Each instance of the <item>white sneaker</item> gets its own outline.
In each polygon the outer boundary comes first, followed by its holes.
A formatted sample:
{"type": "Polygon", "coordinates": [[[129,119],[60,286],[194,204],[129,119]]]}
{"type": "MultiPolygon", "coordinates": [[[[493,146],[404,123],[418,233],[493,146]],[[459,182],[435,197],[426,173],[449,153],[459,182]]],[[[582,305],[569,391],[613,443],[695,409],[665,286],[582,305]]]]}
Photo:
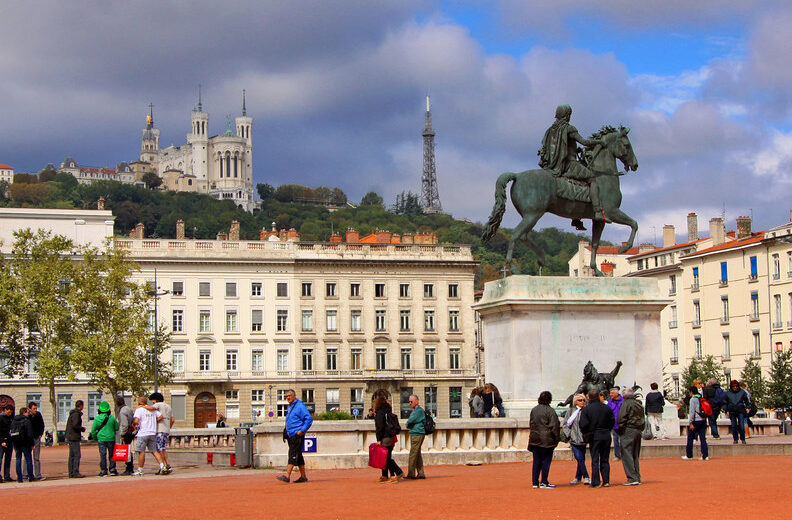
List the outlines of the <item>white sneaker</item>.
{"type": "Polygon", "coordinates": [[[144,474],[143,469],[140,468],[134,472],[131,476],[143,476],[144,474]]]}
{"type": "Polygon", "coordinates": [[[580,483],[580,482],[577,478],[570,481],[570,485],[576,485],[580,483]]]}
{"type": "Polygon", "coordinates": [[[693,458],[692,457],[682,456],[681,459],[684,460],[693,460],[693,458]]]}
{"type": "Polygon", "coordinates": [[[583,484],[588,485],[590,484],[590,478],[584,478],[583,480],[583,484]]]}
{"type": "Polygon", "coordinates": [[[708,457],[700,457],[699,460],[705,461],[709,461],[711,459],[708,457]]]}

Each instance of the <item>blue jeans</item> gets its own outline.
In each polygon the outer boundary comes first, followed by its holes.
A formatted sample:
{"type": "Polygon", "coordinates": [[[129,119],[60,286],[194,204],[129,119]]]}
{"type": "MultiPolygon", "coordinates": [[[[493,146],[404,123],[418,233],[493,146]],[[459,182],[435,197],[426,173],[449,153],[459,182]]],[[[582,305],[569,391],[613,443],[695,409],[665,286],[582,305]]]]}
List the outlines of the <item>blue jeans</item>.
{"type": "Polygon", "coordinates": [[[98,444],[100,460],[100,469],[102,473],[106,473],[108,470],[108,458],[109,460],[109,470],[112,472],[117,472],[116,463],[113,459],[113,454],[115,445],[115,441],[100,441],[98,444]]]}
{"type": "Polygon", "coordinates": [[[15,446],[14,448],[16,459],[16,466],[17,482],[23,482],[22,461],[22,457],[24,456],[27,469],[27,474],[30,482],[33,482],[34,479],[32,457],[32,446],[27,446],[21,447],[15,446]]]}
{"type": "Polygon", "coordinates": [[[584,478],[589,478],[589,476],[585,463],[586,445],[584,444],[579,445],[575,444],[570,444],[574,457],[577,462],[577,467],[575,477],[575,479],[580,480],[584,478]]]}
{"type": "Polygon", "coordinates": [[[715,438],[719,438],[719,432],[718,428],[717,421],[720,411],[718,410],[717,412],[713,410],[713,414],[709,417],[707,421],[710,427],[711,435],[715,438]]]}
{"type": "Polygon", "coordinates": [[[707,421],[701,419],[701,421],[692,421],[693,429],[688,428],[687,436],[686,455],[689,459],[693,457],[693,444],[696,437],[699,437],[702,457],[707,458],[708,456],[708,448],[706,440],[706,435],[707,421]]]}
{"type": "Polygon", "coordinates": [[[730,412],[729,414],[731,422],[731,426],[733,439],[736,443],[738,440],[745,441],[745,435],[746,413],[738,413],[730,412]]]}

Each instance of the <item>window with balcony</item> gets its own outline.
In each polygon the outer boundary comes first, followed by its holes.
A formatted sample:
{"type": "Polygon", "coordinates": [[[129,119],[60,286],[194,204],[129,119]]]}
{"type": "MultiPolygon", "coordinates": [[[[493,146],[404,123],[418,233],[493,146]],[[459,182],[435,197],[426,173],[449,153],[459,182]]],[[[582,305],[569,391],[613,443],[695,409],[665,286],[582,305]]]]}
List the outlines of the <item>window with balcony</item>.
{"type": "Polygon", "coordinates": [[[361,331],[361,309],[354,309],[350,311],[350,331],[357,332],[361,331]]]}
{"type": "Polygon", "coordinates": [[[251,359],[251,367],[253,371],[264,371],[264,355],[263,350],[255,349],[257,350],[252,350],[251,359]]]}
{"type": "Polygon", "coordinates": [[[302,371],[313,371],[313,348],[302,348],[302,371]]]}
{"type": "Polygon", "coordinates": [[[436,369],[436,347],[425,347],[425,368],[428,370],[432,370],[436,369]]]}
{"type": "Polygon", "coordinates": [[[277,297],[284,298],[288,297],[288,283],[286,282],[278,282],[276,285],[276,293],[277,297]]]}
{"type": "Polygon", "coordinates": [[[237,296],[237,283],[235,282],[226,282],[225,285],[225,294],[226,298],[236,298],[237,296]]]}
{"type": "Polygon", "coordinates": [[[730,348],[730,336],[727,332],[722,334],[723,342],[723,361],[730,360],[731,355],[730,348]]]}
{"type": "Polygon", "coordinates": [[[410,331],[410,309],[401,309],[400,312],[400,331],[405,332],[410,331]]]}
{"type": "Polygon", "coordinates": [[[399,287],[400,292],[399,294],[400,298],[409,298],[409,291],[410,287],[409,283],[401,283],[399,287]]]}
{"type": "Polygon", "coordinates": [[[210,371],[211,369],[211,351],[199,351],[199,370],[203,372],[210,371]]]}
{"type": "Polygon", "coordinates": [[[211,310],[199,310],[199,332],[203,333],[207,333],[212,331],[211,322],[211,310]]]}
{"type": "Polygon", "coordinates": [[[671,364],[677,364],[678,362],[679,351],[678,346],[678,339],[676,338],[671,338],[671,343],[672,349],[670,361],[671,364]]]}
{"type": "Polygon", "coordinates": [[[304,297],[312,297],[312,283],[310,282],[302,282],[301,287],[301,296],[304,297]]]}
{"type": "Polygon", "coordinates": [[[262,332],[263,328],[263,309],[251,309],[251,332],[262,332]]]}
{"type": "Polygon", "coordinates": [[[338,330],[337,323],[337,309],[326,309],[326,332],[335,332],[338,330]]]}
{"type": "Polygon", "coordinates": [[[412,351],[411,347],[401,347],[401,368],[404,370],[408,370],[412,369],[412,351]]]}
{"type": "Polygon", "coordinates": [[[434,284],[429,283],[425,283],[424,286],[424,298],[433,298],[434,296],[434,284]]]}
{"type": "Polygon", "coordinates": [[[386,311],[383,309],[379,309],[375,311],[375,330],[379,332],[386,331],[386,311]]]}
{"type": "Polygon", "coordinates": [[[180,297],[184,295],[184,282],[182,281],[173,281],[172,284],[172,289],[171,291],[173,296],[178,297],[180,297]]]}
{"type": "Polygon", "coordinates": [[[780,263],[780,258],[778,254],[774,254],[772,257],[772,276],[773,280],[780,280],[780,270],[781,272],[780,263]]]}
{"type": "Polygon", "coordinates": [[[226,309],[225,332],[238,332],[238,317],[236,309],[226,309]]]}
{"type": "Polygon", "coordinates": [[[695,291],[699,290],[699,268],[695,266],[692,270],[693,276],[693,282],[691,288],[691,290],[695,291]]]}
{"type": "Polygon", "coordinates": [[[174,333],[183,332],[184,328],[184,311],[181,309],[174,309],[172,312],[172,329],[174,333]]]}
{"type": "Polygon", "coordinates": [[[749,281],[756,281],[758,278],[758,265],[757,256],[751,256],[749,260],[750,264],[750,270],[749,281]]]}
{"type": "Polygon", "coordinates": [[[449,369],[456,370],[460,369],[461,348],[457,347],[451,347],[449,350],[449,369]]]}
{"type": "Polygon", "coordinates": [[[458,298],[459,298],[459,287],[457,283],[449,283],[448,288],[448,297],[453,299],[458,298]]]}
{"type": "Polygon", "coordinates": [[[670,319],[668,324],[669,328],[676,328],[678,325],[678,321],[677,308],[675,305],[671,305],[673,306],[670,306],[670,319]]]}
{"type": "Polygon", "coordinates": [[[276,332],[288,332],[288,310],[284,309],[278,309],[276,315],[276,332]]]}
{"type": "Polygon", "coordinates": [[[759,320],[759,305],[758,292],[754,290],[751,294],[751,309],[750,320],[755,321],[759,320]]]}
{"type": "Polygon", "coordinates": [[[385,283],[375,283],[374,287],[375,289],[375,297],[378,298],[384,298],[385,296],[385,283]]]}
{"type": "Polygon", "coordinates": [[[728,296],[724,295],[721,297],[722,309],[721,320],[721,324],[725,324],[729,323],[729,317],[730,319],[729,310],[729,303],[728,296]]]}
{"type": "Polygon", "coordinates": [[[326,297],[331,298],[335,297],[337,296],[336,291],[337,284],[334,282],[327,282],[326,285],[326,297]]]}
{"type": "Polygon", "coordinates": [[[199,282],[199,289],[198,293],[199,297],[211,297],[211,282],[199,282]]]}
{"type": "Polygon", "coordinates": [[[312,316],[313,314],[312,309],[302,309],[301,314],[301,330],[304,332],[309,332],[313,331],[312,316]]]}
{"type": "Polygon", "coordinates": [[[350,367],[351,370],[361,370],[361,366],[362,350],[361,348],[351,348],[350,367]]]}
{"type": "Polygon", "coordinates": [[[261,297],[262,295],[262,283],[260,282],[252,282],[251,285],[251,296],[254,297],[261,297]]]}
{"type": "Polygon", "coordinates": [[[350,286],[350,296],[353,297],[360,297],[360,283],[351,283],[350,286]]]}
{"type": "Polygon", "coordinates": [[[424,330],[427,332],[435,332],[435,311],[431,309],[425,309],[424,312],[424,330]]]}
{"type": "Polygon", "coordinates": [[[375,353],[376,370],[386,370],[387,347],[377,347],[375,353]]]}
{"type": "Polygon", "coordinates": [[[451,309],[449,312],[449,332],[459,332],[459,310],[455,309],[451,309]]]}
{"type": "Polygon", "coordinates": [[[237,350],[226,350],[226,371],[238,371],[237,355],[238,355],[237,350]]]}
{"type": "Polygon", "coordinates": [[[728,285],[728,275],[727,262],[724,261],[720,263],[721,275],[719,282],[720,286],[724,286],[728,285]]]}
{"type": "Polygon", "coordinates": [[[334,370],[338,370],[337,362],[338,352],[338,348],[326,348],[326,369],[334,371],[334,370]]]}
{"type": "Polygon", "coordinates": [[[184,351],[180,350],[174,350],[172,353],[172,371],[176,373],[180,373],[184,372],[184,351]]]}

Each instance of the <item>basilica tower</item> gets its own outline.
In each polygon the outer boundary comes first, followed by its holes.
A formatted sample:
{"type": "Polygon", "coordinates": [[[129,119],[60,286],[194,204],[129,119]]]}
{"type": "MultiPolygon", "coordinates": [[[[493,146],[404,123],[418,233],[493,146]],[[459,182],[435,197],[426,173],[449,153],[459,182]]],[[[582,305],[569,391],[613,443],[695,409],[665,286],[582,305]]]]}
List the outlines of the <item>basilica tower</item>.
{"type": "Polygon", "coordinates": [[[194,175],[202,192],[205,190],[208,177],[208,138],[209,114],[203,111],[201,95],[201,87],[199,83],[198,88],[198,100],[197,107],[192,110],[191,115],[191,133],[187,135],[187,142],[192,145],[192,151],[189,163],[184,165],[184,169],[183,173],[194,175]]]}
{"type": "Polygon", "coordinates": [[[253,118],[247,116],[246,109],[246,103],[245,90],[242,91],[242,115],[235,118],[236,132],[237,137],[245,139],[245,148],[243,168],[243,180],[246,186],[248,185],[252,188],[252,133],[253,118]]]}
{"type": "Polygon", "coordinates": [[[150,113],[146,118],[146,126],[142,133],[140,156],[140,161],[149,163],[153,167],[153,171],[157,172],[157,166],[159,155],[159,144],[160,130],[154,128],[153,115],[153,105],[149,104],[150,113]]]}

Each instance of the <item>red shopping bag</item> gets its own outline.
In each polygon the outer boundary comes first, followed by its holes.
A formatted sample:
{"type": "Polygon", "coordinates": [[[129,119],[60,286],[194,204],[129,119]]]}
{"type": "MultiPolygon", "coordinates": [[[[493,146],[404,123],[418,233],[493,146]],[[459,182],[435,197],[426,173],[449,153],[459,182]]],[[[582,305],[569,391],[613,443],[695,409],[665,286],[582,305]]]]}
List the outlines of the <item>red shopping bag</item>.
{"type": "Polygon", "coordinates": [[[377,443],[371,443],[369,449],[369,460],[368,465],[375,468],[380,469],[384,469],[386,465],[387,454],[388,452],[387,448],[377,443]]]}
{"type": "Polygon", "coordinates": [[[130,445],[120,444],[116,444],[114,449],[113,456],[113,461],[120,462],[127,462],[131,461],[132,450],[130,445]]]}

